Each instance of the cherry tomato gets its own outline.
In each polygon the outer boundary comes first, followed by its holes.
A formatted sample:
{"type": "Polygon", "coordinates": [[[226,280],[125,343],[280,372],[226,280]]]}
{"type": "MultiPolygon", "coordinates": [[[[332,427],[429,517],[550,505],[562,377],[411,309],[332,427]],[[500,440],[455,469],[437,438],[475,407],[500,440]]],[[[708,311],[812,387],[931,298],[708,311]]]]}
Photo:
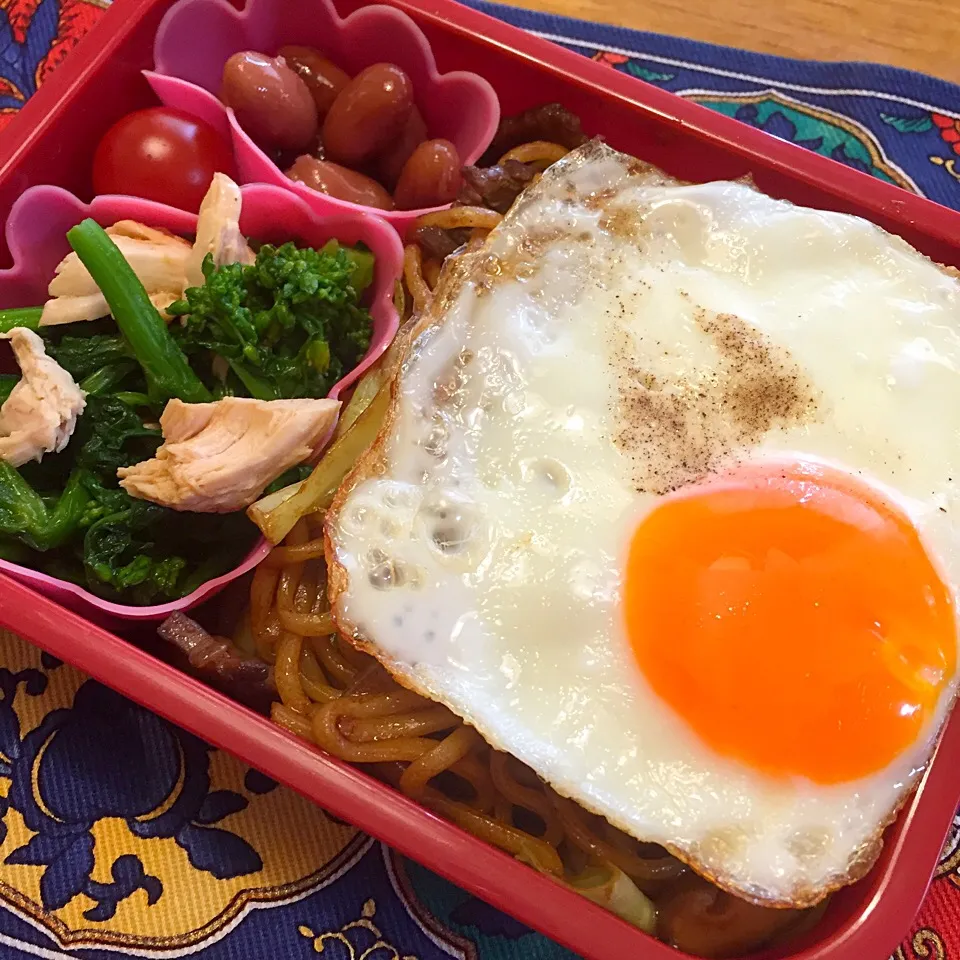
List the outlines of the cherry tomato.
{"type": "Polygon", "coordinates": [[[211,126],[184,112],[164,107],[154,107],[133,112],[120,120],[103,137],[95,153],[93,165],[93,183],[96,194],[127,194],[163,203],[194,212],[198,210],[215,171],[233,175],[234,166],[231,146],[211,126]]]}

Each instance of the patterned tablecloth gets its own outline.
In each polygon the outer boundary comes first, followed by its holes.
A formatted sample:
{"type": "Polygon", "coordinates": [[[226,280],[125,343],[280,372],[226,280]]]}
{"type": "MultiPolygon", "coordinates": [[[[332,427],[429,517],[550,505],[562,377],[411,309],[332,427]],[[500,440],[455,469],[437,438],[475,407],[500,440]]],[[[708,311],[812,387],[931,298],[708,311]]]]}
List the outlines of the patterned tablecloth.
{"type": "MultiPolygon", "coordinates": [[[[0,957],[183,957],[293,960],[322,953],[339,960],[432,960],[447,957],[487,960],[559,960],[573,955],[286,790],[9,634],[0,638],[0,957]]],[[[960,88],[925,76],[878,66],[792,61],[478,3],[482,9],[609,65],[944,204],[960,206],[960,88]]],[[[91,0],[0,0],[0,127],[100,18],[104,7],[91,0]]],[[[928,898],[896,956],[901,960],[940,960],[960,952],[960,832],[958,827],[949,839],[928,898]]]]}

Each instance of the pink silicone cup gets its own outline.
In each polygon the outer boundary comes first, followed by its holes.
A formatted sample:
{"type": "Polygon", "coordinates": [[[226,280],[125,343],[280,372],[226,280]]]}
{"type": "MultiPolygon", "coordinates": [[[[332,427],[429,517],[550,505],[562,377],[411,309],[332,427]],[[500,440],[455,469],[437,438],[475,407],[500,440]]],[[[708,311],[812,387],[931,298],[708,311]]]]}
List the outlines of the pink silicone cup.
{"type": "MultiPolygon", "coordinates": [[[[65,190],[52,186],[37,186],[26,191],[12,207],[6,226],[6,236],[14,266],[0,272],[0,306],[5,308],[41,304],[46,298],[46,288],[59,262],[71,250],[65,236],[69,229],[89,216],[104,226],[129,218],[191,238],[196,228],[196,215],[153,202],[125,196],[99,196],[87,205],[65,190]]],[[[403,250],[396,232],[385,222],[365,212],[336,212],[323,216],[292,193],[271,185],[244,185],[240,226],[245,235],[263,242],[295,241],[317,248],[333,237],[347,245],[364,243],[375,256],[374,281],[369,295],[373,329],[370,348],[362,361],[330,390],[329,397],[338,398],[385,350],[397,331],[399,320],[393,302],[394,287],[402,269],[403,250]]],[[[186,597],[166,604],[140,607],[129,606],[101,599],[79,586],[1,559],[0,570],[45,594],[52,599],[98,622],[159,620],[176,611],[190,609],[254,567],[267,553],[270,545],[261,538],[236,569],[207,582],[186,597]]]]}
{"type": "MultiPolygon", "coordinates": [[[[409,74],[431,138],[444,137],[454,143],[464,164],[475,162],[493,139],[499,120],[499,102],[491,85],[477,74],[461,71],[439,74],[427,38],[406,14],[387,6],[373,5],[361,9],[342,20],[329,0],[250,0],[242,12],[225,0],[180,0],[169,9],[158,30],[154,45],[155,71],[144,74],[161,101],[207,119],[219,114],[229,125],[241,182],[271,183],[294,191],[318,212],[371,210],[315,191],[289,180],[237,124],[233,114],[216,99],[226,59],[239,51],[254,50],[272,55],[285,44],[314,46],[353,76],[368,65],[384,61],[396,63],[409,74]]],[[[428,210],[378,212],[403,235],[411,222],[428,210]]]]}

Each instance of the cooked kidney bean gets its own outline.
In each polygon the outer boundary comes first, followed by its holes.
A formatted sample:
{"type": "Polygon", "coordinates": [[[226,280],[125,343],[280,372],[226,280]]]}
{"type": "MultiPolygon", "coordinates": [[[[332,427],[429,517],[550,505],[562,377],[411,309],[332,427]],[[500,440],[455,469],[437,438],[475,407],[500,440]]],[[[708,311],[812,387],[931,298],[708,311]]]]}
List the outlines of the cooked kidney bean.
{"type": "Polygon", "coordinates": [[[404,166],[394,193],[394,199],[398,209],[418,209],[446,204],[454,200],[460,187],[460,159],[455,146],[449,140],[435,139],[420,144],[411,155],[404,166]]]}
{"type": "Polygon", "coordinates": [[[305,82],[281,60],[268,57],[256,52],[241,52],[230,57],[224,67],[220,99],[234,110],[238,122],[245,132],[259,144],[284,150],[300,150],[306,148],[316,137],[318,125],[317,109],[310,91],[305,82]]]}
{"type": "Polygon", "coordinates": [[[394,144],[387,147],[377,163],[378,179],[390,189],[395,188],[404,165],[414,151],[427,137],[427,128],[419,109],[413,104],[403,129],[394,144]]]}
{"type": "Polygon", "coordinates": [[[372,158],[386,149],[402,132],[413,104],[413,89],[410,79],[403,70],[393,64],[379,63],[368,67],[359,74],[340,92],[326,116],[323,127],[323,140],[327,156],[338,163],[354,166],[372,158]]]}
{"type": "Polygon", "coordinates": [[[311,156],[306,155],[298,158],[286,174],[290,179],[304,184],[317,191],[345,201],[386,210],[394,210],[394,202],[389,193],[376,181],[362,174],[331,162],[317,159],[311,156]]]}
{"type": "Polygon", "coordinates": [[[321,122],[339,93],[350,81],[349,75],[315,49],[310,47],[290,45],[280,49],[278,55],[306,84],[314,99],[321,122]]]}

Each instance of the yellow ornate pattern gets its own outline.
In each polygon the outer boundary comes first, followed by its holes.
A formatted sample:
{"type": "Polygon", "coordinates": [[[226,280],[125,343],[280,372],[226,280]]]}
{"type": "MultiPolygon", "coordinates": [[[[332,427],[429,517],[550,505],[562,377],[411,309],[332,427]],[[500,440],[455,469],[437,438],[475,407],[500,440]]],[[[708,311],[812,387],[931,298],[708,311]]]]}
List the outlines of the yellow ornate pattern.
{"type": "Polygon", "coordinates": [[[396,960],[418,960],[414,955],[401,955],[397,948],[383,939],[380,929],[373,921],[376,911],[376,902],[371,898],[364,902],[359,918],[343,924],[339,929],[317,934],[307,925],[299,925],[298,932],[304,937],[310,940],[314,951],[318,954],[324,953],[327,947],[337,943],[345,949],[348,960],[396,960]]]}
{"type": "Polygon", "coordinates": [[[353,828],[334,821],[308,801],[247,771],[240,763],[111,694],[66,665],[43,666],[40,652],[8,633],[0,632],[0,688],[14,696],[0,703],[0,756],[10,775],[0,774],[0,796],[5,807],[5,836],[0,847],[0,899],[47,927],[62,944],[108,944],[164,948],[194,945],[221,930],[252,902],[286,900],[322,886],[367,850],[370,841],[353,828]],[[133,756],[121,740],[128,737],[131,717],[143,735],[144,756],[133,756]],[[118,741],[91,748],[90,730],[99,742],[110,737],[111,712],[117,710],[118,741]],[[158,765],[170,773],[165,782],[153,777],[158,765]]]}
{"type": "Polygon", "coordinates": [[[940,877],[947,877],[955,886],[960,886],[960,877],[958,877],[958,869],[960,869],[960,814],[955,819],[943,847],[935,876],[940,877]]]}
{"type": "Polygon", "coordinates": [[[918,957],[922,960],[946,960],[947,952],[942,937],[935,929],[924,927],[915,932],[912,937],[902,944],[892,956],[890,960],[913,960],[918,957]]]}

